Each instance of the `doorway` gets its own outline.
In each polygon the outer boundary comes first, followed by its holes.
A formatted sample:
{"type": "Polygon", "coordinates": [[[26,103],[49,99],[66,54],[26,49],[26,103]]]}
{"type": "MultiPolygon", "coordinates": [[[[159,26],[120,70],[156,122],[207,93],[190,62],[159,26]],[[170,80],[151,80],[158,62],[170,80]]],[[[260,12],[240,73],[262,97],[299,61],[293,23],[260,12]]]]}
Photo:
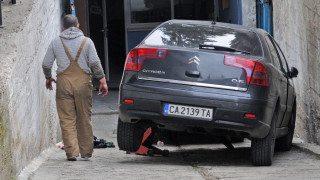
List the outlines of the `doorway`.
{"type": "Polygon", "coordinates": [[[273,13],[272,0],[257,0],[256,5],[257,26],[257,28],[260,28],[266,30],[269,34],[273,35],[273,13]]]}
{"type": "Polygon", "coordinates": [[[124,8],[124,4],[123,0],[107,0],[106,6],[107,12],[107,18],[108,36],[109,68],[109,84],[108,82],[109,87],[118,88],[120,83],[123,71],[126,58],[126,54],[125,33],[124,8]]]}
{"type": "Polygon", "coordinates": [[[93,41],[96,47],[97,51],[99,57],[107,79],[109,88],[118,88],[120,83],[126,56],[125,36],[124,15],[124,6],[123,1],[115,0],[88,0],[89,19],[89,27],[90,37],[93,41]]]}

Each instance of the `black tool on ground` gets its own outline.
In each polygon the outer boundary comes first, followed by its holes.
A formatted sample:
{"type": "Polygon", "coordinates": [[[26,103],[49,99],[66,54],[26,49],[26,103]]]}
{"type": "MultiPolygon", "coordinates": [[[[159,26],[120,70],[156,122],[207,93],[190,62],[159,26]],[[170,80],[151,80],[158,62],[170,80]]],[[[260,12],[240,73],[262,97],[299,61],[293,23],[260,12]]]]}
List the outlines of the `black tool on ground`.
{"type": "Polygon", "coordinates": [[[112,143],[114,142],[107,142],[106,140],[98,138],[99,137],[94,136],[94,148],[113,148],[116,146],[112,143]]]}
{"type": "Polygon", "coordinates": [[[164,156],[168,156],[169,155],[169,151],[167,150],[162,150],[152,145],[153,144],[157,142],[159,138],[159,132],[158,128],[154,127],[150,128],[148,128],[145,132],[140,146],[139,149],[134,153],[142,155],[154,156],[154,154],[159,154],[164,156]]]}
{"type": "Polygon", "coordinates": [[[221,139],[222,143],[230,150],[234,150],[235,149],[233,145],[232,146],[231,138],[230,137],[222,136],[221,139]]]}

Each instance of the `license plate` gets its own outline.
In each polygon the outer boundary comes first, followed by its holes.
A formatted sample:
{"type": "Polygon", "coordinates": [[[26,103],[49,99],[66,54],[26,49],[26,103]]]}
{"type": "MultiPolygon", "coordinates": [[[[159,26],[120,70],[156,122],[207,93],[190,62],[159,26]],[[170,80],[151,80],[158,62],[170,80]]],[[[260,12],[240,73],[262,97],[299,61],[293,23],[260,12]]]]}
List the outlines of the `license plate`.
{"type": "Polygon", "coordinates": [[[213,109],[200,107],[190,106],[183,105],[169,104],[166,103],[164,106],[164,115],[178,116],[187,117],[199,118],[208,119],[212,119],[213,115],[213,109]]]}

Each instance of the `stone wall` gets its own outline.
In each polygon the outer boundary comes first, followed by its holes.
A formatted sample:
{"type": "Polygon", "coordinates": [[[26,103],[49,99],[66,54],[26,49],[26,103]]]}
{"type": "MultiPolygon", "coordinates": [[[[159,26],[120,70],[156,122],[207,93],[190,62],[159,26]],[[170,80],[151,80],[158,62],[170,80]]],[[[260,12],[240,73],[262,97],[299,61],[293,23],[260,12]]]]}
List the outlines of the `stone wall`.
{"type": "Polygon", "coordinates": [[[318,0],[306,0],[302,1],[298,0],[274,0],[273,3],[274,37],[283,50],[288,60],[289,66],[294,66],[298,68],[299,72],[298,78],[294,79],[295,86],[297,94],[297,112],[296,135],[297,136],[307,141],[320,144],[320,93],[320,69],[320,20],[319,16],[320,12],[320,5],[318,0]]]}
{"type": "Polygon", "coordinates": [[[47,48],[52,39],[61,32],[62,0],[47,1],[39,0],[29,0],[27,1],[18,1],[16,6],[3,4],[3,24],[7,26],[0,30],[0,113],[0,179],[10,179],[16,177],[25,166],[29,164],[31,160],[40,154],[40,152],[55,144],[59,138],[59,133],[58,120],[55,105],[55,92],[46,90],[45,85],[45,79],[42,70],[41,64],[47,48]]]}

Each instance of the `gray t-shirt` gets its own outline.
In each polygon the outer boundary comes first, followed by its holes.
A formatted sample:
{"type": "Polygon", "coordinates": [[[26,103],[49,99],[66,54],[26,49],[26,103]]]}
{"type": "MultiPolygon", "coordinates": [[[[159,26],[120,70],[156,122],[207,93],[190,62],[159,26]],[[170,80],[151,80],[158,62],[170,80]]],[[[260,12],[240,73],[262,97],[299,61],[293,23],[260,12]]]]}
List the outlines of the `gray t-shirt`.
{"type": "MultiPolygon", "coordinates": [[[[83,32],[79,29],[75,27],[71,27],[63,31],[60,36],[54,39],[51,43],[44,58],[42,66],[46,78],[50,78],[52,75],[52,66],[55,60],[57,64],[58,68],[56,73],[65,71],[70,65],[70,61],[67,56],[63,47],[60,37],[64,40],[63,41],[68,49],[74,60],[77,53],[84,38],[83,32]]],[[[89,38],[88,38],[83,48],[78,61],[79,66],[83,71],[87,73],[92,74],[98,79],[105,77],[103,69],[99,58],[96,51],[93,41],[89,38]]]]}

